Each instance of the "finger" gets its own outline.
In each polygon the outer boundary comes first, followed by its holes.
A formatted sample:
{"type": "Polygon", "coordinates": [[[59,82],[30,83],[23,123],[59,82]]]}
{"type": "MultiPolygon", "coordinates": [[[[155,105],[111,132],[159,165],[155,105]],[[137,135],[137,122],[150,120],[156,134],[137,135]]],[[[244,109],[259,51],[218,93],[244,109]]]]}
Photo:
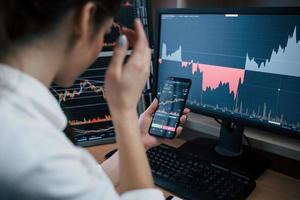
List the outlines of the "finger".
{"type": "Polygon", "coordinates": [[[149,47],[146,35],[144,31],[144,28],[142,24],[139,19],[137,19],[134,24],[136,35],[136,42],[134,48],[133,54],[136,53],[144,54],[147,53],[147,49],[149,49],[149,47]]]}
{"type": "Polygon", "coordinates": [[[135,31],[126,27],[122,27],[121,32],[123,34],[127,36],[129,42],[129,46],[132,47],[135,45],[136,38],[137,36],[135,31]]]}
{"type": "Polygon", "coordinates": [[[122,67],[127,53],[128,45],[128,40],[126,36],[125,35],[121,35],[118,40],[117,44],[114,50],[113,57],[112,57],[110,65],[109,70],[114,70],[115,73],[120,74],[121,74],[122,70],[122,67]]]}
{"type": "Polygon", "coordinates": [[[178,128],[176,130],[176,137],[180,136],[182,134],[183,128],[182,126],[178,126],[178,128]]]}
{"type": "Polygon", "coordinates": [[[132,54],[127,63],[129,67],[130,65],[135,70],[143,70],[140,72],[146,72],[141,75],[146,75],[148,79],[150,72],[150,68],[151,52],[144,30],[143,26],[139,19],[137,19],[134,24],[136,35],[136,41],[133,50],[132,54]]]}
{"type": "Polygon", "coordinates": [[[145,112],[146,113],[148,114],[146,115],[152,116],[156,110],[158,106],[158,101],[156,97],[151,104],[147,109],[145,112]]]}
{"type": "Polygon", "coordinates": [[[190,113],[192,111],[188,108],[185,108],[183,112],[184,115],[186,115],[190,113]]]}
{"type": "Polygon", "coordinates": [[[182,116],[181,116],[180,120],[180,124],[182,124],[186,123],[187,119],[187,117],[188,116],[184,115],[182,116]]]}

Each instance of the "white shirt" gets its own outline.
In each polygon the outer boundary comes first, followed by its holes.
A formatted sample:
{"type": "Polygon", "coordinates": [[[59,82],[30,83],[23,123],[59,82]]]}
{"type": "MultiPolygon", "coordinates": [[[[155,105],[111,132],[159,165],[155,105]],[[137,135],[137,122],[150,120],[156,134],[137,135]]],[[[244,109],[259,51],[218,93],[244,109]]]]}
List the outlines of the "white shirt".
{"type": "Polygon", "coordinates": [[[113,185],[103,170],[87,151],[81,148],[75,147],[67,138],[62,131],[67,126],[67,120],[64,114],[56,100],[45,86],[37,80],[17,70],[7,66],[0,65],[0,199],[6,200],[31,199],[78,200],[149,200],[164,199],[162,192],[156,189],[145,189],[130,191],[125,193],[120,196],[115,190],[113,185]]]}

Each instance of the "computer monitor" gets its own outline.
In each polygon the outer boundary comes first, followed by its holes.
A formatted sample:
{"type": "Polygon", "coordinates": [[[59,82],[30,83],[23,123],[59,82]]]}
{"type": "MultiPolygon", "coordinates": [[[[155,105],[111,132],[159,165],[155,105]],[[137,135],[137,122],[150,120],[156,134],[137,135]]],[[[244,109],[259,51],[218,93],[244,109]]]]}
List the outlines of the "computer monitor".
{"type": "MultiPolygon", "coordinates": [[[[148,14],[150,11],[150,0],[124,0],[120,9],[119,13],[114,20],[110,33],[106,35],[103,50],[99,55],[95,62],[78,78],[76,80],[73,86],[69,88],[63,88],[56,85],[51,85],[50,90],[57,99],[68,118],[69,129],[72,135],[68,135],[76,145],[87,146],[110,143],[115,142],[115,132],[107,103],[104,97],[104,78],[106,70],[110,62],[113,53],[112,51],[117,40],[121,33],[121,27],[133,28],[134,18],[140,18],[146,32],[150,37],[150,18],[148,18],[148,14]]],[[[132,51],[128,50],[128,55],[130,55],[132,51]]]]}
{"type": "Polygon", "coordinates": [[[192,85],[188,100],[187,105],[194,112],[210,116],[223,121],[219,143],[216,149],[220,154],[231,156],[241,155],[241,148],[242,134],[245,126],[252,126],[268,130],[289,136],[300,137],[300,8],[255,8],[253,9],[199,9],[195,10],[185,9],[176,9],[162,10],[158,12],[156,43],[157,47],[155,54],[156,58],[154,86],[154,93],[159,95],[164,82],[169,76],[173,76],[192,79],[192,85]]]}
{"type": "Polygon", "coordinates": [[[68,88],[63,88],[53,84],[50,90],[56,98],[67,116],[69,125],[72,129],[72,133],[71,137],[73,142],[78,145],[87,146],[94,144],[113,142],[115,137],[114,129],[111,116],[109,112],[108,106],[104,98],[104,76],[111,57],[109,56],[100,56],[79,78],[78,77],[72,87],[68,88]]]}

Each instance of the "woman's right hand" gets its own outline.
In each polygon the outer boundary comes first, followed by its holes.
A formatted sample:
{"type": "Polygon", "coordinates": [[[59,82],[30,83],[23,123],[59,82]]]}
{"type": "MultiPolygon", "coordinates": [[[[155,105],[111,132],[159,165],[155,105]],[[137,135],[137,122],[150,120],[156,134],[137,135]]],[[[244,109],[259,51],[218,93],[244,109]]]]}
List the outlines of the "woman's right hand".
{"type": "Polygon", "coordinates": [[[134,45],[132,54],[126,64],[124,64],[125,59],[128,47],[128,40],[126,36],[122,35],[119,39],[118,44],[115,49],[113,57],[106,73],[105,80],[105,96],[111,110],[112,111],[116,110],[118,112],[124,110],[135,110],[139,100],[140,96],[148,78],[150,73],[150,67],[151,51],[142,25],[140,21],[136,19],[135,24],[135,28],[136,40],[134,45]]]}

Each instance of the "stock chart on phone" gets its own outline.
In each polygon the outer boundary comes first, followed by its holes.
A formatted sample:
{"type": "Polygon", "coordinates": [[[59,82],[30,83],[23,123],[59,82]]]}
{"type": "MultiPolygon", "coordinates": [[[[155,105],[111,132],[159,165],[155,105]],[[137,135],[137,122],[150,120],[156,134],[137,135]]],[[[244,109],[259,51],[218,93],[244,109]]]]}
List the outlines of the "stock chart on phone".
{"type": "Polygon", "coordinates": [[[215,113],[226,114],[260,123],[264,123],[300,132],[300,27],[300,15],[263,15],[187,14],[165,14],[161,16],[160,45],[158,75],[158,91],[162,87],[165,80],[170,76],[176,76],[193,79],[193,83],[187,103],[193,110],[207,110],[215,113]]]}
{"type": "Polygon", "coordinates": [[[158,107],[155,113],[152,124],[150,129],[151,133],[156,135],[170,137],[175,133],[179,120],[182,110],[185,105],[186,98],[188,94],[190,83],[188,82],[183,82],[179,80],[169,78],[165,83],[160,96],[159,101],[158,107]]]}

